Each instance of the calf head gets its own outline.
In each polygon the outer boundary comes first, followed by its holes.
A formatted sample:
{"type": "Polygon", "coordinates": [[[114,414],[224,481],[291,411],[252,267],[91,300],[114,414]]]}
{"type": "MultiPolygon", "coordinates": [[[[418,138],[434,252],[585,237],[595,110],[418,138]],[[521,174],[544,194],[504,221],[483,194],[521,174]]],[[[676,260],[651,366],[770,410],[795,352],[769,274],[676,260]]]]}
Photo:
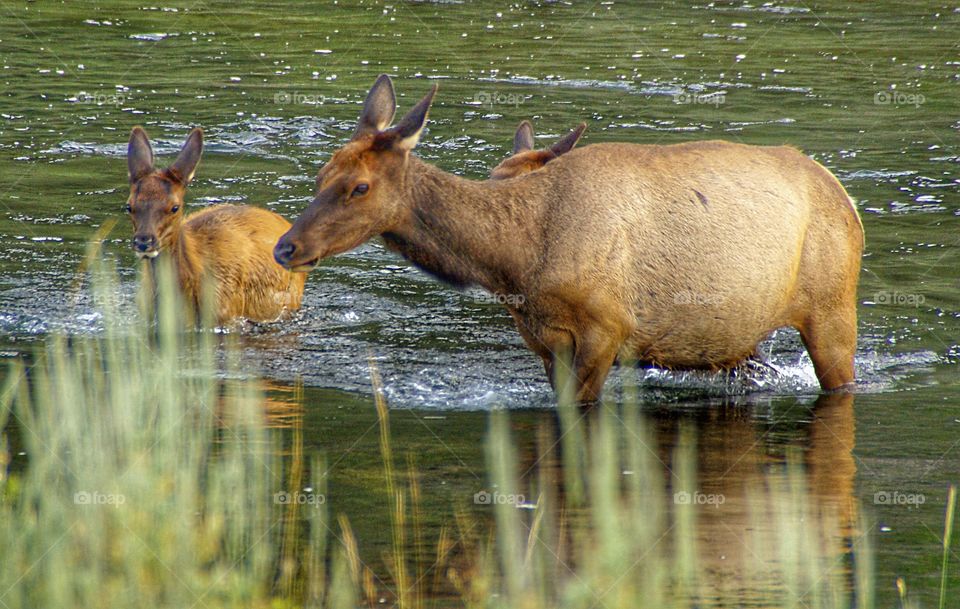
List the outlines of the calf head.
{"type": "Polygon", "coordinates": [[[186,188],[193,176],[201,156],[203,144],[203,134],[199,128],[193,129],[174,163],[162,171],[155,168],[153,152],[147,135],[141,126],[133,127],[128,144],[128,164],[130,192],[126,207],[134,227],[133,248],[139,258],[152,258],[171,246],[177,238],[184,217],[183,198],[186,188]]]}
{"type": "Polygon", "coordinates": [[[512,155],[503,161],[491,171],[491,179],[507,179],[526,174],[541,168],[553,159],[572,150],[586,128],[586,123],[581,123],[568,134],[549,147],[538,150],[534,150],[534,133],[532,124],[525,120],[520,123],[515,134],[513,151],[512,155]]]}

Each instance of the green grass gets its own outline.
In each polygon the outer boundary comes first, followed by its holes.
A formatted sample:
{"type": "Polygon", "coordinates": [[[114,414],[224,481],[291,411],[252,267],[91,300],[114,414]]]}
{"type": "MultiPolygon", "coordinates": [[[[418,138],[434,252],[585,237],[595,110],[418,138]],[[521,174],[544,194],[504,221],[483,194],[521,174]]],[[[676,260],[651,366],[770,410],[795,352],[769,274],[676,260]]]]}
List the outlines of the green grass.
{"type": "MultiPolygon", "coordinates": [[[[276,437],[268,431],[263,413],[263,398],[253,381],[221,379],[242,377],[234,360],[219,365],[211,332],[184,332],[175,298],[160,298],[158,326],[120,324],[109,273],[100,273],[98,296],[108,321],[102,338],[52,336],[30,367],[14,364],[3,392],[2,417],[14,416],[29,460],[26,470],[4,480],[0,508],[0,545],[4,550],[4,567],[0,572],[0,607],[266,607],[279,592],[306,598],[310,589],[291,585],[285,567],[285,531],[301,519],[289,517],[297,505],[278,503],[274,496],[294,484],[278,456],[276,437]]],[[[298,579],[323,583],[326,562],[323,509],[309,511],[306,523],[313,531],[298,556],[298,579]]]]}
{"type": "MultiPolygon", "coordinates": [[[[434,553],[425,548],[421,490],[414,462],[395,464],[387,403],[376,390],[386,502],[390,502],[392,549],[384,561],[390,573],[374,573],[363,561],[349,518],[326,503],[322,463],[304,458],[302,430],[294,424],[288,454],[281,456],[279,431],[270,428],[258,383],[241,372],[236,348],[218,346],[216,333],[186,329],[173,290],[161,290],[155,323],[121,323],[112,272],[98,269],[94,284],[106,329],[97,337],[52,336],[30,366],[13,364],[0,403],[0,429],[13,417],[28,456],[26,467],[0,477],[0,541],[5,563],[0,572],[0,608],[63,607],[251,607],[462,606],[474,608],[651,609],[733,606],[818,609],[873,606],[872,549],[862,536],[842,527],[843,517],[817,501],[798,457],[770,468],[761,485],[685,502],[698,494],[696,437],[684,430],[673,455],[657,455],[652,432],[628,395],[623,406],[605,405],[586,412],[561,401],[559,438],[543,438],[557,456],[520,472],[521,457],[510,435],[507,412],[492,412],[487,446],[492,512],[451,506],[454,516],[442,530],[434,553]],[[455,589],[458,597],[437,595],[440,589],[455,589]]],[[[955,495],[951,490],[944,540],[940,607],[945,607],[955,495]]],[[[10,464],[4,436],[0,462],[10,464]]]]}

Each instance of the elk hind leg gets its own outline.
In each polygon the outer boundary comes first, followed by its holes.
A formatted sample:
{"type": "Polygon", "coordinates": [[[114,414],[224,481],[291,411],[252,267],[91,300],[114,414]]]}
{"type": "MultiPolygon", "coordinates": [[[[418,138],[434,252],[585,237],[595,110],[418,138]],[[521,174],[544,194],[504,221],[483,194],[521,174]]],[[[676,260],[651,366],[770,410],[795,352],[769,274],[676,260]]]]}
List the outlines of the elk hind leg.
{"type": "Polygon", "coordinates": [[[825,311],[817,311],[808,317],[799,329],[803,341],[813,362],[816,375],[824,392],[852,388],[855,382],[854,359],[857,343],[857,318],[855,304],[825,311]]]}

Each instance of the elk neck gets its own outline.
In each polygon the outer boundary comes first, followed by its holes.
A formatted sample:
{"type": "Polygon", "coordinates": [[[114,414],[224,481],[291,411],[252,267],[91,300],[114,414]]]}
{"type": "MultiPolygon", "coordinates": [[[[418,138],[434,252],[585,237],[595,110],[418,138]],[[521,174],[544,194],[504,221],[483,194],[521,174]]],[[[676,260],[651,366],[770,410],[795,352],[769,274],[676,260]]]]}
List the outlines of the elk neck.
{"type": "Polygon", "coordinates": [[[424,270],[457,287],[478,285],[494,293],[509,294],[523,294],[526,274],[536,266],[542,223],[542,207],[532,192],[521,188],[527,185],[528,179],[501,181],[473,181],[450,174],[411,155],[407,163],[403,199],[404,210],[394,227],[382,235],[387,245],[424,270]]]}
{"type": "Polygon", "coordinates": [[[157,260],[166,255],[172,263],[177,282],[186,301],[195,307],[199,307],[200,293],[200,283],[203,270],[202,263],[192,236],[184,225],[185,221],[172,230],[172,240],[169,247],[156,258],[152,260],[154,269],[157,260]]]}

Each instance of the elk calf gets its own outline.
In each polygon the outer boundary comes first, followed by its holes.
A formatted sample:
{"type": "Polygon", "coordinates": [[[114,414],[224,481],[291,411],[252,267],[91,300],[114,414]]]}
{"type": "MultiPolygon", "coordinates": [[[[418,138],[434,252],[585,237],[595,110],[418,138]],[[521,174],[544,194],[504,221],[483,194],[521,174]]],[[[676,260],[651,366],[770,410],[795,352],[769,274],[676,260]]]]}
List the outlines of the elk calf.
{"type": "Polygon", "coordinates": [[[534,132],[530,121],[523,120],[515,132],[513,154],[491,170],[491,179],[508,179],[529,173],[542,167],[552,160],[573,149],[586,128],[586,123],[580,123],[575,129],[548,148],[534,150],[534,132]]]}
{"type": "Polygon", "coordinates": [[[155,169],[154,156],[146,133],[139,125],[132,130],[128,145],[128,162],[130,193],[126,208],[134,227],[133,248],[139,258],[154,261],[159,256],[169,256],[173,263],[179,286],[186,301],[199,312],[203,282],[211,281],[216,295],[215,310],[217,322],[221,324],[237,318],[244,318],[256,321],[274,321],[299,308],[306,274],[287,271],[275,263],[272,252],[276,240],[290,228],[290,223],[272,211],[249,206],[221,205],[210,207],[185,217],[183,197],[201,157],[203,142],[202,131],[198,128],[191,132],[174,163],[164,170],[155,169]]]}

